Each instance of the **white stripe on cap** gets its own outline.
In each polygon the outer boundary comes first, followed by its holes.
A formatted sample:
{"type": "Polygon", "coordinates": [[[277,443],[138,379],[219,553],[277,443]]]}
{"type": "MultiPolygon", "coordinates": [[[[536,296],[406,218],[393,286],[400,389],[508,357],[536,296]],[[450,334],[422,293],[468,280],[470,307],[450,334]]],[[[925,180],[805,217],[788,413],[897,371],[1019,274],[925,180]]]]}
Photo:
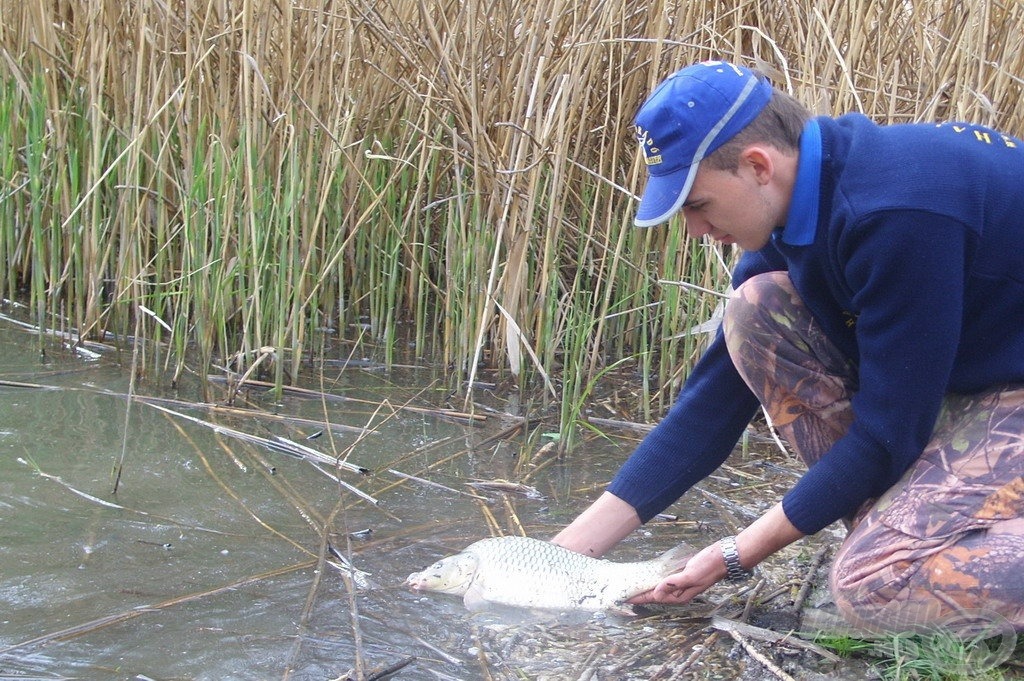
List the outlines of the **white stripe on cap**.
{"type": "Polygon", "coordinates": [[[757,75],[751,75],[733,104],[720,120],[708,133],[695,152],[693,163],[696,164],[703,159],[706,151],[724,128],[736,114],[742,105],[751,95],[759,82],[757,75]]]}

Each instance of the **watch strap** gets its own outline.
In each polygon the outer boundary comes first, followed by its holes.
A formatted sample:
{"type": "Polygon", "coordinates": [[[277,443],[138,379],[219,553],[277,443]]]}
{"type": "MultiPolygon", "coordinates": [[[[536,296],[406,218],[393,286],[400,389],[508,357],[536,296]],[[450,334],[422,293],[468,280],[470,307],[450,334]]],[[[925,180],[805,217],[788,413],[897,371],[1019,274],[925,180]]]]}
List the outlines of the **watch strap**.
{"type": "Polygon", "coordinates": [[[743,567],[741,563],[736,543],[735,537],[729,536],[719,540],[719,546],[722,552],[727,570],[727,576],[730,581],[734,582],[745,581],[751,577],[752,572],[743,567]]]}

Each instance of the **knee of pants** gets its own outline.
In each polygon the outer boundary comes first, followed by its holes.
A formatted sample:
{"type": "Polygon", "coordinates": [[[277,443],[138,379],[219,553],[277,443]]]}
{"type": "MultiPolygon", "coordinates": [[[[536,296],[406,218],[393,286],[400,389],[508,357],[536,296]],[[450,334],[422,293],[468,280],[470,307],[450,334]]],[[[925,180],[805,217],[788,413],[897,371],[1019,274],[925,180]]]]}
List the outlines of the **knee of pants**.
{"type": "Polygon", "coordinates": [[[881,598],[875,582],[876,570],[864,561],[860,560],[857,554],[843,547],[835,559],[830,572],[830,588],[836,604],[842,609],[847,604],[854,607],[859,604],[867,602],[877,605],[885,600],[881,598]]]}
{"type": "Polygon", "coordinates": [[[833,599],[840,612],[848,621],[865,628],[888,628],[894,623],[881,620],[894,609],[901,609],[898,602],[906,599],[913,578],[923,566],[920,557],[915,558],[910,552],[914,543],[911,538],[892,531],[870,518],[863,521],[851,532],[835,557],[830,574],[830,583],[833,599]]]}
{"type": "Polygon", "coordinates": [[[771,324],[772,320],[766,301],[777,299],[781,296],[790,297],[797,295],[787,272],[781,271],[774,271],[756,275],[747,280],[734,291],[726,307],[722,323],[727,343],[732,353],[748,336],[748,332],[771,324]]]}
{"type": "Polygon", "coordinates": [[[831,592],[836,605],[844,615],[856,614],[866,608],[873,608],[883,606],[891,599],[882,595],[876,584],[871,584],[876,573],[867,566],[852,566],[837,559],[831,570],[830,579],[831,592]]]}
{"type": "Polygon", "coordinates": [[[841,615],[853,625],[866,631],[882,632],[925,631],[949,614],[949,607],[956,599],[945,601],[929,588],[930,558],[909,560],[894,556],[887,557],[863,555],[854,550],[841,552],[832,568],[830,577],[833,600],[841,615]]]}
{"type": "Polygon", "coordinates": [[[878,572],[869,565],[851,565],[847,562],[838,560],[833,566],[830,578],[833,601],[841,616],[848,622],[857,627],[866,631],[881,631],[900,628],[894,622],[890,622],[887,615],[896,605],[894,591],[881,585],[878,572]]]}

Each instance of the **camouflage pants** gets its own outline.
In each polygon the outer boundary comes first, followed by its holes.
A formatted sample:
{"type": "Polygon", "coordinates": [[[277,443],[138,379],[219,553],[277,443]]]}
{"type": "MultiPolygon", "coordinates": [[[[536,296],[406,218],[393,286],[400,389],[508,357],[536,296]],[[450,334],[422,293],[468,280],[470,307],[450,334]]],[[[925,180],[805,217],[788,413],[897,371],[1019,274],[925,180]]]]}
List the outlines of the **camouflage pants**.
{"type": "MultiPolygon", "coordinates": [[[[831,579],[834,600],[846,618],[858,626],[891,631],[925,630],[959,618],[972,621],[998,621],[1024,631],[1024,384],[970,395],[947,395],[931,438],[919,460],[881,498],[867,502],[847,524],[852,528],[834,560],[831,579]]],[[[814,464],[848,428],[852,419],[850,399],[857,387],[854,368],[825,337],[798,296],[786,273],[767,273],[746,281],[734,295],[726,311],[724,330],[731,357],[750,388],[756,394],[778,430],[808,466],[814,464]]]]}

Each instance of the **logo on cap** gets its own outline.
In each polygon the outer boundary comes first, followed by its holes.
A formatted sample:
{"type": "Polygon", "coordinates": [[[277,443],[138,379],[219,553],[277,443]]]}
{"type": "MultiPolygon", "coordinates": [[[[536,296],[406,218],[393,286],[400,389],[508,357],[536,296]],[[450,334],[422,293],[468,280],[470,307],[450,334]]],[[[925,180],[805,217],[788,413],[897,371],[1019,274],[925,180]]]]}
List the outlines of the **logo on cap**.
{"type": "Polygon", "coordinates": [[[656,146],[648,131],[639,126],[635,126],[636,135],[647,166],[661,164],[663,161],[660,148],[656,146]]]}

